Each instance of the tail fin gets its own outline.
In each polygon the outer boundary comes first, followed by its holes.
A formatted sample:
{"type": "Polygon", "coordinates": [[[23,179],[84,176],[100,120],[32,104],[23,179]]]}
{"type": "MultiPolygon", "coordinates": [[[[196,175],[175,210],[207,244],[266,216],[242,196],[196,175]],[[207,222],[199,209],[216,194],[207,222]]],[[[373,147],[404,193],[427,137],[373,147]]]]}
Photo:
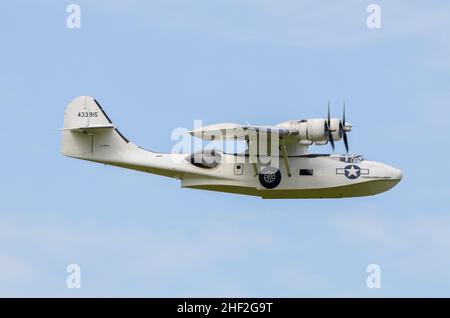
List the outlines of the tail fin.
{"type": "Polygon", "coordinates": [[[94,98],[87,96],[81,96],[74,99],[67,107],[65,111],[64,122],[64,126],[62,130],[62,137],[61,150],[62,154],[67,156],[96,161],[109,161],[115,157],[119,156],[122,151],[126,150],[129,142],[115,127],[100,105],[94,98]]]}

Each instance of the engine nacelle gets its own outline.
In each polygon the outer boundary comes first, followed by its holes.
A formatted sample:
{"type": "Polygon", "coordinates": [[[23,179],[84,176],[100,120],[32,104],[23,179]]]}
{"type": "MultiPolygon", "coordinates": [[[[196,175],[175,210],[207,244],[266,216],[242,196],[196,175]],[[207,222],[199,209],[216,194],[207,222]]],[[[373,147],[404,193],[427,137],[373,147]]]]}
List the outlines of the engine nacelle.
{"type": "MultiPolygon", "coordinates": [[[[345,135],[352,130],[352,126],[349,122],[345,121],[345,107],[344,109],[343,119],[335,118],[325,119],[291,120],[280,123],[276,127],[289,129],[289,137],[291,141],[298,141],[298,146],[308,146],[312,144],[321,145],[327,144],[331,139],[334,142],[344,139],[346,149],[348,152],[348,140],[345,135]]],[[[334,143],[332,145],[334,151],[334,143]]]]}
{"type": "Polygon", "coordinates": [[[325,143],[328,139],[328,133],[326,127],[326,120],[322,119],[309,119],[307,122],[307,139],[315,143],[319,144],[325,143]]]}
{"type": "MultiPolygon", "coordinates": [[[[313,143],[317,145],[324,145],[328,143],[329,133],[328,134],[327,119],[307,119],[309,120],[291,121],[287,121],[280,124],[280,126],[298,131],[296,135],[299,141],[299,145],[306,146],[310,145],[313,143]]],[[[334,141],[339,141],[342,137],[341,120],[337,118],[331,118],[330,128],[334,141]]]]}

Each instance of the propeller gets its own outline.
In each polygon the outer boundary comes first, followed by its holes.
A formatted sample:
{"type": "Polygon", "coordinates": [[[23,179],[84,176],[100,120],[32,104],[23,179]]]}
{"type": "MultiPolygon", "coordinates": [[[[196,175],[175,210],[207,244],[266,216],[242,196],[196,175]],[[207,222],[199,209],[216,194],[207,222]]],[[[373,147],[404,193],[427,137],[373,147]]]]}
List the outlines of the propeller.
{"type": "Polygon", "coordinates": [[[345,115],[345,103],[344,101],[343,108],[343,115],[342,120],[340,123],[340,130],[342,133],[346,152],[348,155],[349,149],[347,133],[347,132],[351,131],[352,126],[349,123],[348,125],[346,124],[345,115]]]}
{"type": "Polygon", "coordinates": [[[329,140],[332,147],[333,152],[335,149],[334,139],[333,138],[331,125],[330,110],[330,103],[328,100],[328,113],[327,122],[328,140],[329,140]]]}
{"type": "MultiPolygon", "coordinates": [[[[344,101],[343,107],[343,111],[342,120],[339,121],[339,138],[343,138],[344,143],[346,151],[347,155],[349,151],[348,139],[347,132],[350,132],[352,128],[351,124],[346,122],[345,103],[344,101]]],[[[331,122],[330,107],[330,102],[328,102],[328,112],[327,119],[325,124],[326,128],[326,131],[328,135],[328,141],[330,142],[333,152],[335,149],[335,145],[333,137],[333,133],[337,130],[332,128],[331,122]]]]}

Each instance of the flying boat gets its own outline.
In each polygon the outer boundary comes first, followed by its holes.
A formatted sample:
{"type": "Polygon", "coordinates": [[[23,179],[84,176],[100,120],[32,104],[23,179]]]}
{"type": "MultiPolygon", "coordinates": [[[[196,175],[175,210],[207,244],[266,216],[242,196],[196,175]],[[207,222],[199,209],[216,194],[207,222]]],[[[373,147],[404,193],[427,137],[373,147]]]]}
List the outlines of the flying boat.
{"type": "Polygon", "coordinates": [[[375,195],[387,191],[397,185],[402,178],[402,171],[384,163],[368,160],[361,155],[349,154],[348,134],[352,129],[352,125],[346,121],[344,105],[342,118],[331,118],[329,103],[327,118],[290,120],[271,126],[244,125],[233,123],[223,123],[199,127],[189,132],[190,136],[206,141],[243,141],[248,146],[245,151],[238,153],[229,153],[223,150],[203,149],[190,153],[160,153],[143,149],[127,139],[112,122],[98,101],[91,96],[81,96],[76,98],[66,106],[62,131],[61,151],[64,156],[130,169],[180,180],[182,187],[254,196],[269,199],[343,198],[375,195]],[[329,145],[335,150],[335,143],[342,139],[347,153],[342,155],[309,153],[308,148],[312,145],[329,145]]]}

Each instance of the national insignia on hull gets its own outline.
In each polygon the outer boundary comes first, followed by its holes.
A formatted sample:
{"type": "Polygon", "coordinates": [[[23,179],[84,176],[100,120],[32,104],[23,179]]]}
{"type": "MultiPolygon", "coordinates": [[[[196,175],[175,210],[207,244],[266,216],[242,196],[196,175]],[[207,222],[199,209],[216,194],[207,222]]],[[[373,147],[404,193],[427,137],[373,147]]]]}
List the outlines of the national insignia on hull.
{"type": "Polygon", "coordinates": [[[345,175],[347,178],[352,180],[360,177],[360,175],[368,175],[369,173],[369,169],[361,169],[359,166],[355,165],[347,165],[346,167],[342,168],[337,168],[336,170],[336,174],[339,175],[345,175]]]}

